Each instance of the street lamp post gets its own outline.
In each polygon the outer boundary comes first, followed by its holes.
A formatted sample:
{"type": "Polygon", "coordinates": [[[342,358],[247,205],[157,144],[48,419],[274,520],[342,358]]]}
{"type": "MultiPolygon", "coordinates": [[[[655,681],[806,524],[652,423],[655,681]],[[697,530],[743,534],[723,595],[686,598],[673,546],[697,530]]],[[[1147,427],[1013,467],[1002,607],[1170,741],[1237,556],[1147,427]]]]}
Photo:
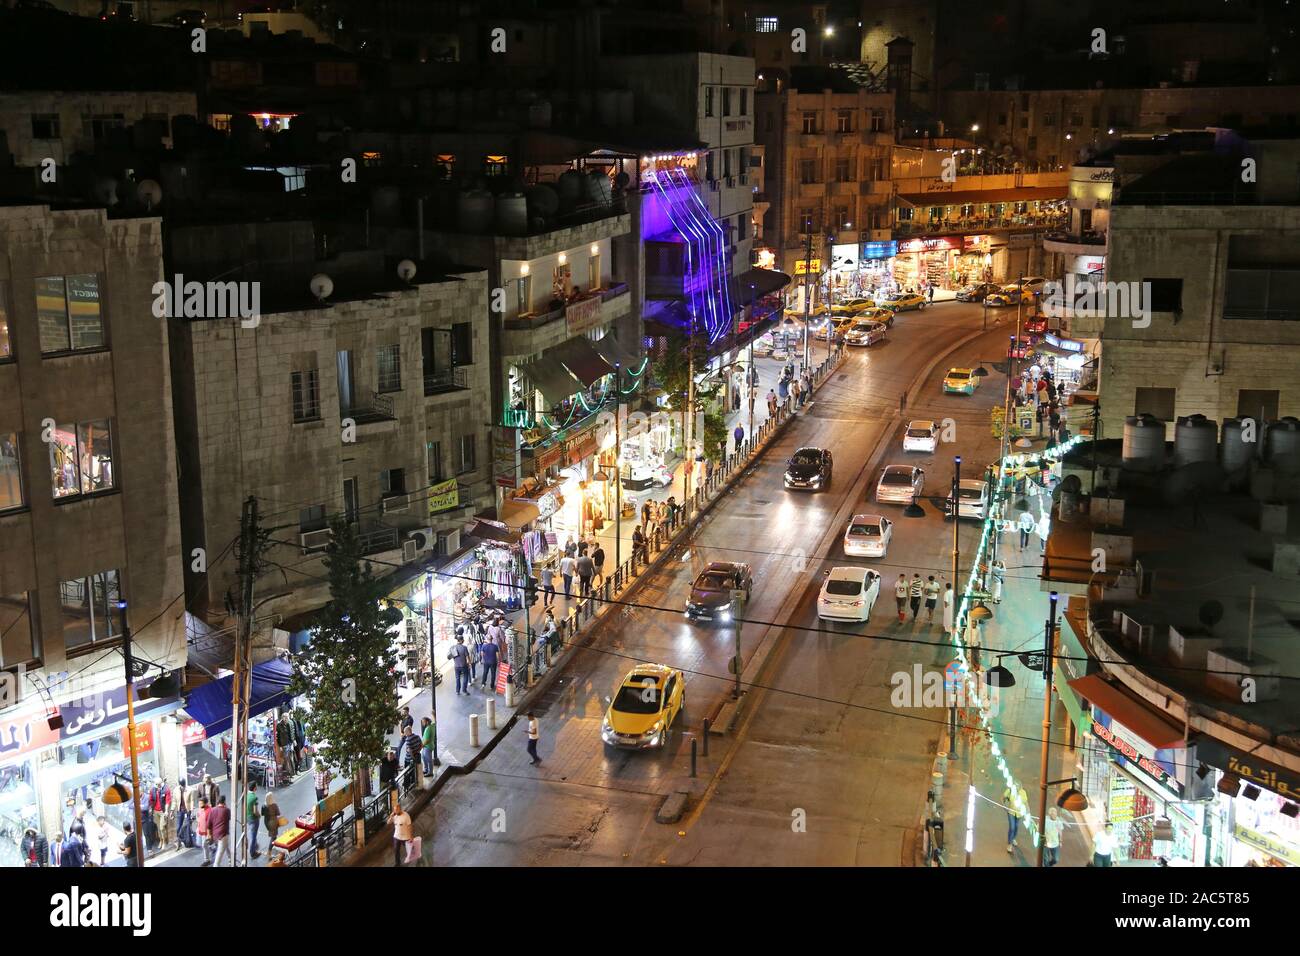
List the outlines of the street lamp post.
{"type": "Polygon", "coordinates": [[[803,332],[804,358],[804,367],[808,367],[809,357],[809,338],[811,315],[812,281],[811,262],[813,243],[812,223],[810,219],[806,224],[807,232],[804,287],[805,291],[805,324],[803,332]]]}
{"type": "MultiPolygon", "coordinates": [[[[438,755],[437,732],[437,702],[436,691],[438,670],[435,652],[435,639],[433,621],[432,594],[433,575],[430,571],[426,576],[426,614],[430,659],[430,686],[432,729],[432,766],[441,766],[438,755]]],[[[525,614],[529,613],[525,607],[525,614]]]]}
{"type": "Polygon", "coordinates": [[[125,688],[130,754],[135,851],[134,856],[136,867],[144,867],[144,846],[142,826],[141,801],[142,797],[137,752],[136,723],[134,713],[134,662],[131,633],[127,617],[127,602],[118,600],[117,607],[119,611],[123,643],[123,652],[126,684],[125,688]]]}
{"type": "Polygon", "coordinates": [[[1044,834],[1047,809],[1049,745],[1051,723],[1052,685],[1053,660],[1055,648],[1055,641],[1058,595],[1057,591],[1051,591],[1050,596],[1050,607],[1048,619],[1046,623],[1044,665],[1044,679],[1047,683],[1044,689],[1044,701],[1040,763],[1039,839],[1037,851],[1037,867],[1043,867],[1045,846],[1044,834]]]}
{"type": "Polygon", "coordinates": [[[621,439],[619,417],[621,409],[621,363],[615,362],[616,388],[620,393],[617,401],[614,414],[615,424],[615,443],[614,447],[615,459],[613,470],[613,480],[615,484],[615,569],[621,567],[621,513],[622,509],[621,494],[621,439]]]}

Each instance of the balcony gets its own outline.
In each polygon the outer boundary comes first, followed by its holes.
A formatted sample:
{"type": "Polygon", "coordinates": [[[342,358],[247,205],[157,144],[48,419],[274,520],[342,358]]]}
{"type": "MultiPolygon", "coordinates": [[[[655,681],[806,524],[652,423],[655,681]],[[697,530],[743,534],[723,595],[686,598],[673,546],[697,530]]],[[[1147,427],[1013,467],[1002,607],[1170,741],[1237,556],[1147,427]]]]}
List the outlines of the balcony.
{"type": "MultiPolygon", "coordinates": [[[[979,218],[981,219],[949,220],[937,222],[898,222],[895,228],[895,236],[901,238],[920,236],[930,236],[999,230],[1036,229],[1058,229],[1063,225],[1068,224],[1068,216],[1045,217],[1039,218],[1023,215],[998,219],[979,218]]],[[[1097,251],[1094,246],[1091,251],[1097,251]]]]}
{"type": "Polygon", "coordinates": [[[827,141],[827,135],[823,132],[814,132],[812,133],[804,132],[799,134],[799,146],[804,147],[825,146],[827,141]]]}
{"type": "Polygon", "coordinates": [[[447,369],[424,374],[424,396],[426,397],[470,389],[467,366],[458,366],[447,369]]]}
{"type": "Polygon", "coordinates": [[[523,313],[503,321],[502,354],[512,356],[539,354],[546,349],[559,344],[577,332],[602,326],[626,314],[630,306],[630,290],[625,282],[611,282],[606,288],[590,291],[570,301],[551,300],[544,311],[523,313]],[[600,303],[597,317],[584,321],[584,328],[570,329],[571,322],[565,320],[568,307],[598,296],[600,303]]]}
{"type": "Polygon", "coordinates": [[[1050,231],[1043,237],[1043,251],[1074,255],[1104,255],[1107,248],[1107,233],[1094,230],[1087,230],[1075,235],[1065,231],[1050,231]]]}
{"type": "Polygon", "coordinates": [[[394,402],[391,395],[371,392],[368,397],[357,397],[345,408],[341,412],[341,418],[353,420],[357,426],[363,426],[396,421],[394,402]]]}

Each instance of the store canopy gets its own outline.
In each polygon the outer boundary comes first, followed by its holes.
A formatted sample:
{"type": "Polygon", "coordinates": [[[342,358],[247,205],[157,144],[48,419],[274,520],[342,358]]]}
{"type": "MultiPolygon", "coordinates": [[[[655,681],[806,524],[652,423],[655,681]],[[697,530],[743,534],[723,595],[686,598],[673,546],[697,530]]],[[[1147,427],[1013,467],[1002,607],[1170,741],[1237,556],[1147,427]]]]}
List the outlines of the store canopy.
{"type": "Polygon", "coordinates": [[[498,510],[498,520],[513,529],[517,529],[538,518],[540,514],[539,507],[535,503],[510,499],[506,499],[498,510]]]}
{"type": "Polygon", "coordinates": [[[755,300],[771,294],[785,287],[792,281],[788,274],[768,269],[754,268],[736,276],[731,280],[733,301],[740,306],[746,306],[755,300]]]}
{"type": "Polygon", "coordinates": [[[638,360],[618,342],[612,333],[607,333],[604,337],[592,344],[596,352],[612,366],[620,366],[625,370],[636,367],[638,360]]]}
{"type": "MultiPolygon", "coordinates": [[[[213,737],[231,729],[232,721],[232,676],[227,676],[201,686],[189,695],[184,706],[185,712],[204,727],[208,738],[213,737]]],[[[256,716],[273,708],[289,703],[288,685],[294,669],[290,664],[278,658],[254,665],[251,678],[250,703],[249,716],[256,716]]]]}
{"type": "Polygon", "coordinates": [[[593,348],[591,342],[584,336],[578,335],[543,352],[543,361],[548,357],[554,357],[579,381],[586,386],[590,386],[603,377],[614,372],[614,367],[593,348]]]}
{"type": "Polygon", "coordinates": [[[477,520],[470,533],[471,536],[479,539],[509,544],[517,543],[520,539],[520,535],[484,520],[477,520]]]}
{"type": "Polygon", "coordinates": [[[557,405],[580,390],[580,385],[557,359],[544,353],[543,358],[536,362],[525,363],[520,367],[535,389],[541,391],[547,404],[552,406],[557,405]]]}
{"type": "Polygon", "coordinates": [[[1069,685],[1076,693],[1090,702],[1157,749],[1181,748],[1186,746],[1183,729],[1169,722],[1122,687],[1107,682],[1100,673],[1069,680],[1069,685]]]}
{"type": "Polygon", "coordinates": [[[1024,187],[1020,188],[954,191],[898,195],[899,205],[913,207],[934,207],[992,203],[1065,200],[1068,188],[1062,187],[1024,187]]]}

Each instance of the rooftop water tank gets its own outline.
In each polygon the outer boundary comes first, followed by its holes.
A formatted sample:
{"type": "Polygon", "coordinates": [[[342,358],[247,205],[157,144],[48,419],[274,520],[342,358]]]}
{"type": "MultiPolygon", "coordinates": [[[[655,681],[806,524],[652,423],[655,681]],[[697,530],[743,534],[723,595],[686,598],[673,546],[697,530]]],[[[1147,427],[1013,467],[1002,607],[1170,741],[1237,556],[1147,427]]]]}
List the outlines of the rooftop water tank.
{"type": "Polygon", "coordinates": [[[497,234],[511,236],[526,235],[528,227],[527,205],[524,194],[520,192],[507,192],[497,196],[495,203],[495,224],[497,234]]]}
{"type": "Polygon", "coordinates": [[[548,184],[538,184],[525,190],[526,197],[530,216],[535,216],[547,219],[554,216],[559,210],[559,197],[554,187],[548,184]]]}
{"type": "Polygon", "coordinates": [[[1265,452],[1268,460],[1278,471],[1290,474],[1300,471],[1300,420],[1294,417],[1288,416],[1271,423],[1268,427],[1265,442],[1265,452]]]}
{"type": "Polygon", "coordinates": [[[584,184],[582,174],[574,170],[568,170],[558,177],[556,186],[560,202],[560,210],[570,209],[584,196],[584,184]]]}
{"type": "Polygon", "coordinates": [[[601,170],[592,170],[587,173],[586,182],[585,198],[590,201],[606,205],[611,202],[612,187],[609,177],[601,170]]]}
{"type": "Polygon", "coordinates": [[[485,190],[474,189],[460,192],[457,199],[457,221],[459,229],[463,232],[481,234],[489,232],[492,226],[495,204],[493,196],[485,190]]]}
{"type": "Polygon", "coordinates": [[[1139,416],[1130,416],[1125,419],[1122,447],[1122,458],[1124,467],[1136,471],[1158,472],[1163,466],[1165,459],[1165,423],[1156,417],[1145,413],[1139,416]]]}
{"type": "Polygon", "coordinates": [[[1178,418],[1176,423],[1173,462],[1174,467],[1180,467],[1192,463],[1217,460],[1217,424],[1200,413],[1178,418]]]}
{"type": "Polygon", "coordinates": [[[1246,467],[1254,456],[1257,443],[1253,421],[1249,431],[1244,431],[1242,418],[1230,418],[1223,421],[1222,428],[1221,450],[1222,454],[1221,461],[1224,471],[1231,475],[1239,472],[1246,467]],[[1243,440],[1243,432],[1251,440],[1247,441],[1243,440]]]}

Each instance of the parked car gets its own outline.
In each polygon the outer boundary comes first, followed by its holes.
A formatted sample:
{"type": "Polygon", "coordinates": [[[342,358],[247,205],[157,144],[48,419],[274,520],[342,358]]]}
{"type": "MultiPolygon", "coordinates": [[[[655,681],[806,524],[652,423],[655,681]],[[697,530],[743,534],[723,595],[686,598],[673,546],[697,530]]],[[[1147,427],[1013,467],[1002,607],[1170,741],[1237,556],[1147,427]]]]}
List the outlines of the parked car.
{"type": "Polygon", "coordinates": [[[1028,334],[1033,334],[1038,335],[1045,334],[1048,330],[1048,316],[1044,314],[1039,314],[1030,317],[1023,322],[1023,331],[1028,334]]]}
{"type": "Polygon", "coordinates": [[[869,619],[880,590],[880,575],[872,569],[853,567],[836,567],[826,572],[818,598],[817,611],[819,619],[863,622],[869,619]]]}
{"type": "Polygon", "coordinates": [[[783,479],[784,487],[790,489],[823,490],[829,486],[832,477],[833,459],[830,450],[811,447],[805,447],[797,450],[788,461],[783,479]]]}
{"type": "MultiPolygon", "coordinates": [[[[960,518],[971,518],[983,520],[987,516],[988,502],[988,484],[982,479],[962,479],[959,484],[958,495],[958,513],[960,518]]],[[[951,518],[952,510],[951,497],[945,497],[944,502],[944,513],[951,518]]]]}
{"type": "Polygon", "coordinates": [[[170,18],[170,24],[179,27],[203,27],[206,22],[206,15],[205,11],[198,9],[186,9],[178,12],[170,18]]]}
{"type": "Polygon", "coordinates": [[[690,621],[705,620],[729,621],[732,617],[732,589],[745,590],[747,600],[752,590],[752,575],[749,565],[738,562],[712,562],[699,574],[693,584],[685,608],[685,615],[690,621]]]}
{"type": "Polygon", "coordinates": [[[984,300],[989,307],[999,307],[1015,305],[1022,300],[1022,290],[1018,284],[1013,283],[1004,285],[989,293],[984,300]]]}
{"type": "Polygon", "coordinates": [[[954,368],[949,369],[944,378],[942,388],[944,393],[950,393],[972,395],[978,386],[979,377],[974,374],[974,370],[970,368],[954,368]]]}
{"type": "Polygon", "coordinates": [[[907,452],[935,452],[937,447],[938,424],[931,420],[912,420],[908,425],[903,438],[903,450],[907,452]]]}
{"type": "Polygon", "coordinates": [[[874,308],[876,304],[873,299],[864,297],[859,297],[846,300],[840,303],[839,307],[856,315],[867,309],[874,308]]]}
{"type": "Polygon", "coordinates": [[[843,538],[843,547],[846,555],[876,557],[884,557],[891,539],[893,523],[880,515],[864,515],[853,515],[843,538]]]}
{"type": "Polygon", "coordinates": [[[846,345],[863,346],[868,346],[884,340],[886,336],[886,327],[881,323],[870,321],[857,321],[847,333],[845,339],[846,345]]]}
{"type": "Polygon", "coordinates": [[[682,671],[664,665],[640,664],[633,668],[624,678],[612,699],[602,723],[601,736],[606,746],[636,749],[663,747],[669,737],[672,723],[685,707],[684,675],[682,671]]]}
{"type": "Polygon", "coordinates": [[[879,307],[875,307],[862,310],[857,315],[858,321],[868,320],[875,321],[885,325],[888,328],[892,327],[895,317],[895,313],[891,310],[879,307]]]}
{"type": "Polygon", "coordinates": [[[969,285],[962,289],[956,294],[956,298],[960,301],[967,302],[981,302],[990,293],[996,291],[999,287],[993,283],[978,283],[969,285]]]}
{"type": "Polygon", "coordinates": [[[880,303],[880,307],[896,312],[917,309],[923,309],[927,303],[926,297],[913,293],[900,293],[886,298],[880,303]]]}
{"type": "Polygon", "coordinates": [[[875,501],[883,503],[910,504],[914,497],[922,495],[924,480],[924,473],[922,469],[913,466],[901,465],[889,465],[884,468],[875,490],[875,501]]]}
{"type": "Polygon", "coordinates": [[[1023,277],[1020,281],[1020,285],[1022,289],[1034,295],[1039,295],[1043,290],[1048,280],[1044,277],[1038,276],[1023,277]]]}
{"type": "Polygon", "coordinates": [[[1030,342],[1023,338],[1010,342],[1008,348],[1008,358],[1023,359],[1028,357],[1032,350],[1032,346],[1030,342]]]}

